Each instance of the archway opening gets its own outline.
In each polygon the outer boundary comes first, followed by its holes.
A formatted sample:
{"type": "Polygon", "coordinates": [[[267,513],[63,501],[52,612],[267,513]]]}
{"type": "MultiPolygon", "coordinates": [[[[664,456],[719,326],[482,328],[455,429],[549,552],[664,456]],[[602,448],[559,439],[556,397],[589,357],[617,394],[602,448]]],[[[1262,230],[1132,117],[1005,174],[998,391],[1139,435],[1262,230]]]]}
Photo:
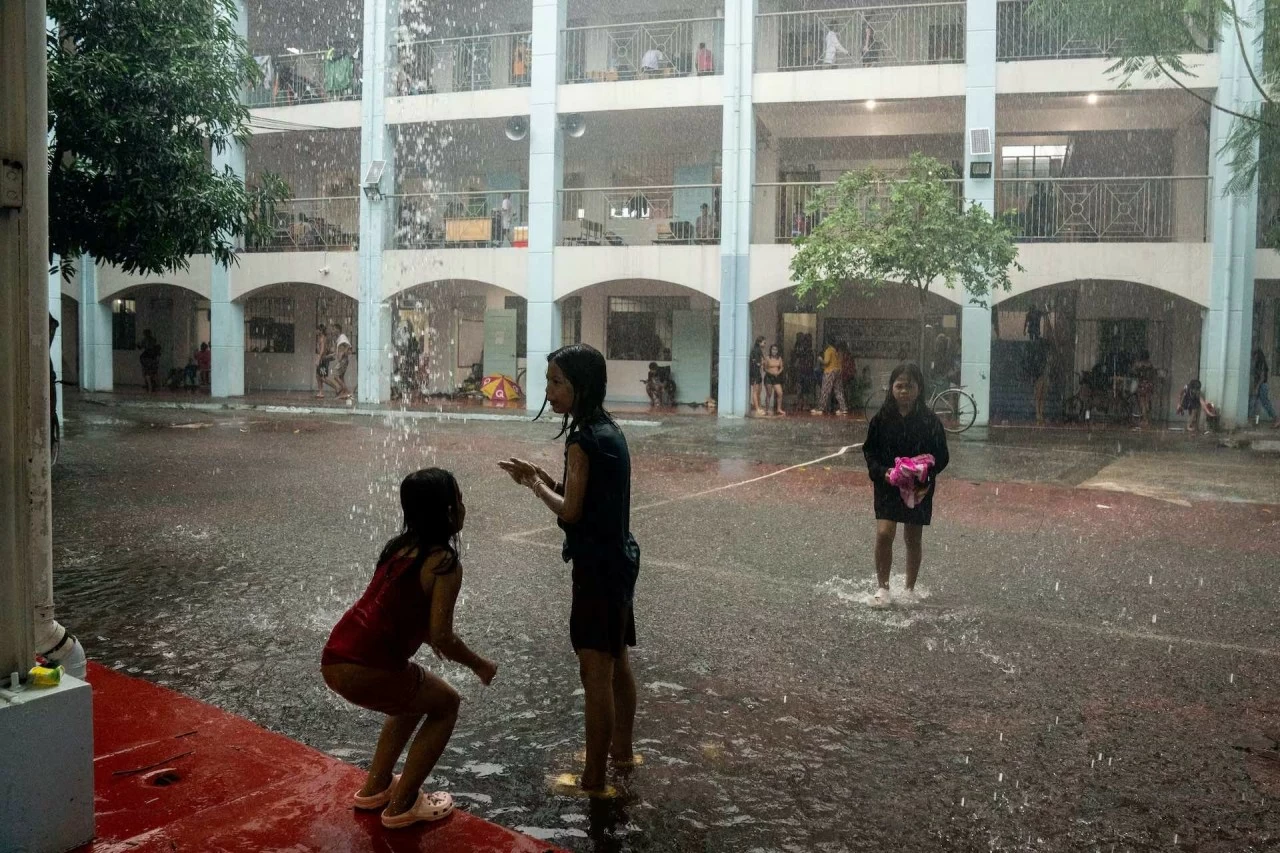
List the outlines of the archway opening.
{"type": "Polygon", "coordinates": [[[684,407],[712,412],[717,391],[719,302],[700,292],[675,283],[649,279],[620,279],[591,284],[559,299],[562,343],[587,343],[605,354],[608,372],[608,399],[613,404],[659,408],[684,407]]]}
{"type": "Polygon", "coordinates": [[[505,376],[523,389],[527,358],[527,300],[512,291],[485,282],[463,279],[447,279],[417,284],[390,298],[393,357],[391,383],[391,398],[410,404],[441,399],[507,405],[515,400],[489,400],[481,388],[484,376],[505,376]]]}
{"type": "Polygon", "coordinates": [[[999,302],[992,314],[991,397],[991,423],[1004,424],[1043,422],[1107,424],[1128,427],[1167,421],[1175,416],[1180,389],[1200,372],[1201,307],[1184,298],[1144,284],[1118,280],[1079,280],[1050,285],[999,302]],[[1037,413],[1037,399],[1043,401],[1037,413]]]}
{"type": "Polygon", "coordinates": [[[281,392],[313,391],[317,388],[316,370],[318,350],[322,344],[329,351],[334,351],[340,336],[345,335],[352,348],[343,381],[354,391],[358,374],[359,342],[359,307],[356,300],[336,290],[315,284],[296,282],[281,282],[258,288],[236,299],[244,308],[244,384],[246,392],[276,391],[281,392]],[[322,340],[318,332],[322,326],[324,330],[322,340]]]}
{"type": "MultiPolygon", "coordinates": [[[[208,299],[186,288],[166,283],[153,283],[123,289],[102,300],[111,309],[112,373],[114,386],[144,386],[144,337],[149,330],[159,349],[158,355],[153,351],[147,353],[145,359],[155,358],[157,376],[163,386],[192,388],[186,368],[196,357],[202,343],[210,342],[210,308],[208,299]]],[[[67,324],[64,314],[63,329],[65,335],[67,324]]],[[[199,386],[199,374],[194,385],[199,386]]]]}
{"type": "Polygon", "coordinates": [[[784,411],[832,413],[839,410],[841,393],[848,412],[855,416],[867,416],[868,401],[877,408],[893,367],[904,361],[920,361],[933,380],[958,380],[962,306],[935,292],[928,293],[925,305],[925,353],[920,356],[921,324],[918,294],[912,287],[891,282],[874,290],[850,286],[822,309],[812,301],[798,299],[790,288],[764,295],[751,303],[752,342],[763,336],[766,356],[772,344],[779,344],[783,361],[783,407],[784,411]],[[828,393],[823,395],[824,353],[828,346],[835,347],[840,374],[828,393]]]}

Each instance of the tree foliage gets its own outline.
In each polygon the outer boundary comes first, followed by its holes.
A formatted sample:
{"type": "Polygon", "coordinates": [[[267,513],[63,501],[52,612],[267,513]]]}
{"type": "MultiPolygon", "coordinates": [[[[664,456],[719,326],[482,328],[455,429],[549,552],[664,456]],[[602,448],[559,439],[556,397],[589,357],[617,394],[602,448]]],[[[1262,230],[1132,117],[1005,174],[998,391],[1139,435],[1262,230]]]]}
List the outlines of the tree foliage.
{"type": "Polygon", "coordinates": [[[49,122],[55,138],[50,149],[50,249],[67,263],[83,252],[130,272],[160,273],[186,267],[190,255],[208,254],[224,266],[234,262],[238,239],[259,237],[270,225],[254,215],[288,194],[280,179],[269,176],[258,189],[248,188],[228,167],[215,172],[209,156],[249,137],[249,112],[240,99],[241,90],[259,81],[261,75],[244,39],[234,29],[234,0],[48,0],[48,14],[56,23],[48,38],[49,122]]]}
{"type": "Polygon", "coordinates": [[[873,169],[845,173],[833,188],[818,195],[810,205],[809,214],[815,223],[809,235],[795,239],[798,249],[790,265],[798,298],[814,300],[822,308],[849,286],[874,293],[890,282],[913,286],[918,297],[921,323],[920,362],[925,364],[925,314],[928,294],[936,283],[949,288],[962,287],[970,303],[985,304],[993,290],[1010,290],[1010,269],[1019,269],[1016,245],[1008,228],[979,205],[963,206],[952,169],[931,158],[916,153],[905,171],[891,175],[873,169]]]}
{"type": "MultiPolygon", "coordinates": [[[[1220,111],[1233,124],[1224,149],[1216,153],[1229,161],[1233,178],[1224,189],[1229,193],[1249,192],[1257,181],[1262,199],[1280,198],[1280,110],[1276,110],[1280,92],[1280,0],[1034,0],[1032,17],[1063,28],[1074,36],[1107,45],[1115,61],[1109,70],[1124,88],[1137,79],[1166,78],[1192,96],[1220,111]],[[1218,105],[1194,89],[1199,65],[1187,62],[1187,55],[1204,52],[1221,34],[1234,41],[1246,60],[1246,73],[1256,94],[1257,106],[1218,105]]],[[[1266,239],[1271,246],[1280,248],[1280,220],[1267,223],[1266,239]]]]}

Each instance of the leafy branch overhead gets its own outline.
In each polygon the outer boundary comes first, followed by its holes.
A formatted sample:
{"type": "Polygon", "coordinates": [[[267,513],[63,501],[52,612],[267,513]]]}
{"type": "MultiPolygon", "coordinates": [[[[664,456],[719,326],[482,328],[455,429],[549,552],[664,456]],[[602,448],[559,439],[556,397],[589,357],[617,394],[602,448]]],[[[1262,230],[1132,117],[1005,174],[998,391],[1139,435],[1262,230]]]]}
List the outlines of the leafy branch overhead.
{"type": "Polygon", "coordinates": [[[249,188],[229,169],[213,170],[210,155],[249,138],[249,114],[239,95],[260,79],[260,70],[234,25],[234,0],[48,0],[48,15],[56,22],[48,41],[49,119],[54,138],[50,152],[50,250],[67,261],[85,253],[130,272],[157,274],[187,267],[189,256],[207,254],[224,266],[234,262],[237,243],[258,238],[271,227],[261,214],[289,194],[280,179],[268,176],[259,188],[249,188]]]}
{"type": "MultiPolygon", "coordinates": [[[[1109,70],[1123,88],[1138,80],[1162,79],[1182,89],[1186,96],[1218,111],[1222,119],[1231,122],[1229,135],[1221,151],[1213,152],[1230,163],[1232,179],[1224,189],[1228,194],[1252,191],[1256,180],[1263,200],[1280,197],[1280,45],[1280,0],[1127,0],[1121,4],[1111,0],[1035,0],[1031,20],[1081,39],[1104,45],[1115,60],[1109,70]],[[1202,63],[1196,58],[1209,50],[1220,36],[1244,56],[1244,72],[1251,88],[1251,104],[1217,103],[1206,90],[1211,84],[1196,84],[1202,63]]],[[[1267,244],[1280,248],[1280,222],[1267,223],[1267,244]]]]}
{"type": "Polygon", "coordinates": [[[1017,247],[1008,228],[979,205],[964,206],[960,184],[951,168],[931,158],[916,153],[904,171],[889,174],[873,169],[846,173],[831,189],[818,194],[808,208],[809,234],[796,239],[797,252],[790,263],[797,296],[823,307],[849,287],[874,293],[890,282],[914,287],[919,300],[922,338],[927,296],[935,286],[963,289],[968,302],[986,304],[992,291],[1011,289],[1010,269],[1020,270],[1017,247]]]}

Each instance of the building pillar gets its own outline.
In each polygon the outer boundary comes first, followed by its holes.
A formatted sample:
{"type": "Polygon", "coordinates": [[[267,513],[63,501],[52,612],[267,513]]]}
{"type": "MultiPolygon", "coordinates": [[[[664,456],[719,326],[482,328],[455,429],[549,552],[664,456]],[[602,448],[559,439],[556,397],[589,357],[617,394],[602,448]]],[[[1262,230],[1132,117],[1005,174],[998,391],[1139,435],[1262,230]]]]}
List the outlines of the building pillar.
{"type": "Polygon", "coordinates": [[[360,168],[361,185],[359,239],[358,379],[356,393],[361,403],[376,404],[389,400],[393,359],[390,329],[390,306],[384,303],[382,291],[383,252],[390,234],[395,233],[389,221],[395,206],[389,196],[395,193],[392,141],[389,137],[385,114],[390,40],[397,27],[398,6],[395,0],[364,0],[363,81],[360,168]],[[368,182],[374,162],[382,163],[376,181],[368,182]]]}
{"type": "Polygon", "coordinates": [[[111,391],[113,387],[113,335],[111,306],[99,300],[97,283],[98,267],[92,256],[81,255],[78,262],[78,274],[80,286],[79,328],[80,336],[80,388],[85,391],[111,391]]]}
{"type": "MultiPolygon", "coordinates": [[[[232,269],[214,262],[211,266],[210,297],[210,342],[211,360],[210,373],[211,397],[244,396],[244,304],[233,300],[232,269]]],[[[246,171],[244,146],[232,141],[221,153],[215,150],[212,155],[212,164],[215,171],[220,172],[229,167],[243,182],[246,171]]],[[[236,3],[234,26],[240,36],[247,38],[247,13],[243,0],[236,3]]]]}
{"type": "MultiPolygon", "coordinates": [[[[1231,196],[1224,191],[1232,176],[1232,163],[1222,153],[1235,119],[1217,109],[1211,111],[1211,151],[1218,152],[1210,164],[1214,194],[1210,207],[1212,241],[1209,294],[1201,341],[1201,378],[1206,398],[1219,406],[1224,427],[1232,428],[1247,422],[1250,385],[1258,197],[1257,182],[1245,193],[1231,196]]],[[[1258,39],[1245,39],[1249,54],[1243,53],[1232,24],[1227,22],[1219,38],[1220,72],[1216,103],[1225,109],[1251,114],[1258,106],[1260,96],[1250,76],[1250,65],[1256,72],[1261,66],[1261,46],[1258,39]]],[[[1253,22],[1248,32],[1261,32],[1263,10],[1260,0],[1240,4],[1241,18],[1253,22]]]]}
{"type": "Polygon", "coordinates": [[[563,136],[559,124],[557,92],[561,62],[560,35],[566,25],[567,0],[533,0],[531,45],[532,53],[529,140],[529,214],[526,375],[525,382],[526,406],[531,412],[540,409],[545,397],[545,364],[547,355],[560,346],[561,324],[555,294],[555,252],[560,226],[560,191],[563,185],[563,136]]]}
{"type": "MultiPolygon", "coordinates": [[[[969,176],[969,167],[974,159],[969,131],[977,127],[990,129],[994,148],[996,127],[996,36],[997,0],[968,0],[966,15],[966,86],[965,195],[968,203],[981,205],[995,215],[994,155],[977,159],[993,161],[992,179],[974,179],[969,176]]],[[[961,381],[975,400],[977,407],[976,425],[986,425],[989,421],[991,401],[992,294],[985,305],[966,304],[962,310],[961,381]]]]}
{"type": "Polygon", "coordinates": [[[756,0],[730,0],[725,8],[722,140],[721,241],[718,415],[722,417],[744,417],[749,405],[749,357],[751,328],[749,278],[756,133],[752,93],[756,0]]]}

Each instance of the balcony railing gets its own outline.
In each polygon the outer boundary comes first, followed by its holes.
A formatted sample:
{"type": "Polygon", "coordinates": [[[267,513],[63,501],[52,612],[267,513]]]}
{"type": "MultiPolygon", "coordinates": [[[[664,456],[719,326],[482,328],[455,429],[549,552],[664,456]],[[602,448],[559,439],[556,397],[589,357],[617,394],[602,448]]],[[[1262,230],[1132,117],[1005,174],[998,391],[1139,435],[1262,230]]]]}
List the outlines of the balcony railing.
{"type": "Polygon", "coordinates": [[[401,96],[474,91],[529,86],[531,78],[532,54],[531,33],[526,31],[491,35],[459,37],[398,44],[391,47],[391,65],[388,76],[389,94],[401,96]]]}
{"type": "Polygon", "coordinates": [[[563,33],[563,83],[578,83],[722,74],[723,18],[701,18],[568,28],[563,33]]]}
{"type": "Polygon", "coordinates": [[[1210,178],[1202,176],[1180,177],[1008,179],[996,181],[996,210],[1012,227],[1019,242],[1202,242],[1206,240],[1206,211],[1210,178]]]}
{"type": "Polygon", "coordinates": [[[820,68],[838,68],[960,63],[965,61],[965,2],[944,2],[760,14],[757,18],[756,71],[784,71],[820,68]]]}
{"type": "MultiPolygon", "coordinates": [[[[1031,12],[1034,0],[999,0],[997,16],[997,57],[999,61],[1087,58],[1102,58],[1114,56],[1122,38],[1122,33],[1111,33],[1102,38],[1085,37],[1076,31],[1069,19],[1059,16],[1048,18],[1031,12]]],[[[1186,46],[1186,53],[1212,52],[1213,38],[1208,36],[1186,46]]]]}
{"type": "Polygon", "coordinates": [[[325,51],[287,54],[257,58],[263,74],[262,85],[246,92],[246,104],[251,107],[292,105],[297,104],[360,99],[362,90],[362,67],[358,51],[329,49],[325,51]]]}
{"type": "Polygon", "coordinates": [[[719,186],[704,184],[671,186],[588,188],[561,191],[561,245],[596,246],[694,245],[719,244],[719,186]]]}
{"type": "Polygon", "coordinates": [[[359,222],[359,198],[355,196],[341,197],[297,199],[277,203],[268,215],[272,223],[272,234],[264,242],[244,248],[246,252],[294,251],[317,251],[354,248],[358,245],[359,222]]]}
{"type": "MultiPolygon", "coordinates": [[[[787,243],[798,237],[809,236],[825,216],[822,210],[812,211],[811,206],[818,195],[834,186],[834,182],[793,183],[757,183],[754,192],[754,223],[752,237],[753,243],[787,243]]],[[[945,181],[953,190],[958,206],[964,202],[964,182],[957,179],[945,181]]],[[[892,183],[877,184],[877,195],[887,195],[892,183]]]]}
{"type": "Polygon", "coordinates": [[[391,197],[395,224],[393,246],[402,249],[476,248],[480,247],[527,246],[528,206],[528,191],[497,191],[403,194],[391,197]]]}

